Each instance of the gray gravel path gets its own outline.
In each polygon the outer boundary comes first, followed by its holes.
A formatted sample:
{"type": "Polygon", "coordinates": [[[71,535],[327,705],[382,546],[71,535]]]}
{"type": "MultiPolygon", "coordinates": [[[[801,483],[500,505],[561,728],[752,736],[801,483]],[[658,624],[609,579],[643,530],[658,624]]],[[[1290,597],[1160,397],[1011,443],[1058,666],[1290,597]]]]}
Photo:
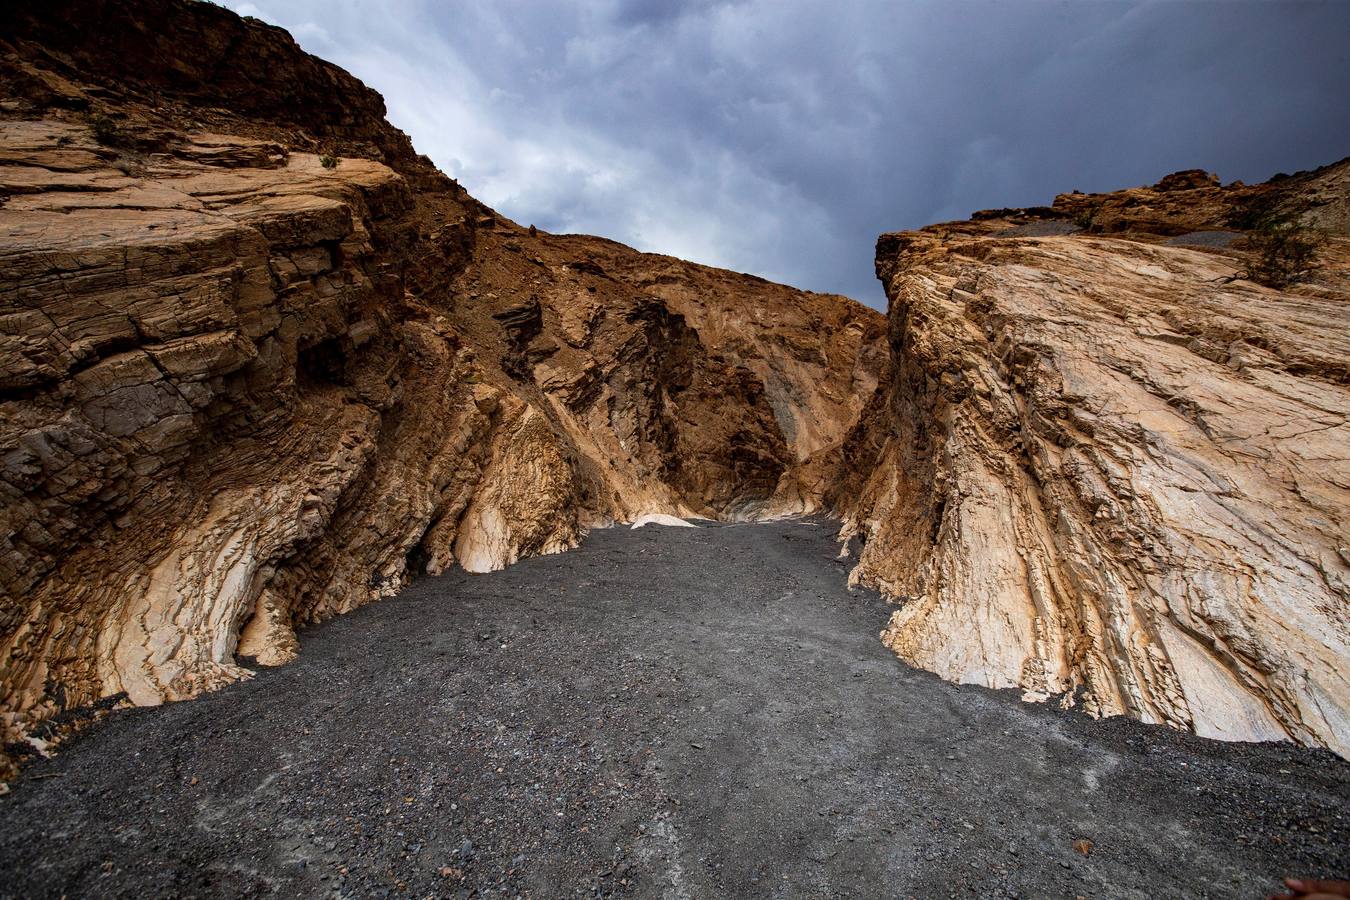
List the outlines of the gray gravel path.
{"type": "Polygon", "coordinates": [[[1244,233],[1228,231],[1212,230],[1210,231],[1190,232],[1170,238],[1163,243],[1173,246],[1184,246],[1203,247],[1215,249],[1227,249],[1236,241],[1244,237],[1244,233]]]}
{"type": "Polygon", "coordinates": [[[31,766],[0,805],[0,896],[555,896],[617,894],[639,897],[1260,897],[1289,872],[1329,875],[1350,870],[1350,765],[1331,754],[1281,745],[1227,745],[1119,719],[1101,722],[985,689],[952,685],[899,663],[877,640],[888,606],[872,594],[847,591],[828,523],[783,522],[769,525],[599,531],[574,553],[531,560],[490,576],[451,575],[419,581],[400,596],[303,632],[300,660],[192,702],[114,713],[54,758],[31,766]]]}

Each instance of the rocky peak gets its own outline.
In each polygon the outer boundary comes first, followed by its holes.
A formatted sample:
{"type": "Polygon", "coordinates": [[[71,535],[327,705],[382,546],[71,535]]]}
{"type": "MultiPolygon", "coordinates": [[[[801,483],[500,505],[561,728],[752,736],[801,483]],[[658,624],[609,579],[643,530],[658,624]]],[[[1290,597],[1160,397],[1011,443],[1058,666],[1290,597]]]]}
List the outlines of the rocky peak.
{"type": "Polygon", "coordinates": [[[1168,192],[1221,187],[1217,175],[1198,169],[1191,169],[1170,174],[1166,176],[1153,186],[1153,190],[1159,192],[1168,192]]]}

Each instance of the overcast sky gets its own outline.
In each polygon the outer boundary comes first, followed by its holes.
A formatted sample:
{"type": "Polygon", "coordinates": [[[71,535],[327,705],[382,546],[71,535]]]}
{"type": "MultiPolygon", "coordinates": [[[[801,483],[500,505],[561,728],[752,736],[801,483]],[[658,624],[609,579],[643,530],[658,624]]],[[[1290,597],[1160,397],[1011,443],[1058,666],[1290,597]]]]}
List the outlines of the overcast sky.
{"type": "Polygon", "coordinates": [[[1249,182],[1330,162],[1350,154],[1350,1],[1100,2],[1096,0],[875,0],[800,3],[789,0],[585,0],[578,2],[383,0],[227,0],[225,6],[287,28],[305,49],[344,67],[385,95],[391,120],[475,196],[517,221],[555,232],[581,232],[885,306],[871,267],[876,234],[956,218],[980,208],[1047,204],[1057,192],[1109,190],[1154,181],[1174,170],[1197,167],[1249,182]]]}

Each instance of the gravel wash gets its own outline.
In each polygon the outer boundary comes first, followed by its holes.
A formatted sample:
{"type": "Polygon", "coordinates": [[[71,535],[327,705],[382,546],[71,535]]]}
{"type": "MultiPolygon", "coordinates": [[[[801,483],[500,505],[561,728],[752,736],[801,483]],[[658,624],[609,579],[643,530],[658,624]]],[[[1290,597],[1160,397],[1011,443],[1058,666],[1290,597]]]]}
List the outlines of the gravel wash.
{"type": "Polygon", "coordinates": [[[0,897],[310,896],[377,897],[501,896],[1042,898],[1263,897],[1287,874],[1332,876],[1350,871],[1350,764],[1330,753],[1273,744],[1224,744],[1120,718],[1099,721],[1049,704],[1024,704],[1016,692],[954,685],[904,665],[878,642],[891,607],[871,592],[848,589],[831,522],[805,520],[749,525],[597,530],[574,552],[524,561],[500,573],[422,578],[397,597],[302,631],[300,659],[194,701],[114,712],[49,759],[30,765],[0,803],[0,897]]]}

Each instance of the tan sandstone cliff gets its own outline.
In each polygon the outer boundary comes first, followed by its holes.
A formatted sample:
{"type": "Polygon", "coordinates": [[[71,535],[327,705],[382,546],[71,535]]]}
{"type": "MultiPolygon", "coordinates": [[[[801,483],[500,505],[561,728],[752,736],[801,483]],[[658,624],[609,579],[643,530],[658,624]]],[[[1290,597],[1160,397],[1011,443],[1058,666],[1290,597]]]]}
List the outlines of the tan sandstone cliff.
{"type": "Polygon", "coordinates": [[[434,169],[384,118],[381,98],[339,69],[302,53],[284,32],[206,4],[151,0],[139,4],[68,2],[9,9],[0,34],[0,70],[5,87],[0,128],[0,474],[0,720],[6,740],[46,740],[64,714],[107,698],[146,704],[181,698],[246,675],[248,660],[282,663],[296,652],[294,628],[393,593],[413,575],[458,564],[478,572],[575,545],[587,528],[652,513],[738,518],[816,510],[824,487],[818,476],[875,389],[885,362],[882,316],[843,297],[813,294],[628,248],[599,238],[539,234],[495,215],[434,169]]]}
{"type": "Polygon", "coordinates": [[[1106,195],[1062,194],[1051,209],[988,211],[969,221],[881,237],[876,266],[888,293],[894,373],[854,436],[834,498],[850,533],[866,538],[853,578],[902,600],[882,638],[904,659],[951,679],[1065,698],[1100,716],[1123,713],[1229,740],[1291,739],[1350,752],[1350,242],[1350,161],[1258,187],[1222,186],[1202,172],[1178,173],[1156,186],[1106,195]],[[1319,269],[1305,282],[1278,291],[1235,276],[1247,266],[1239,226],[1271,213],[1293,215],[1330,231],[1319,269]]]}

